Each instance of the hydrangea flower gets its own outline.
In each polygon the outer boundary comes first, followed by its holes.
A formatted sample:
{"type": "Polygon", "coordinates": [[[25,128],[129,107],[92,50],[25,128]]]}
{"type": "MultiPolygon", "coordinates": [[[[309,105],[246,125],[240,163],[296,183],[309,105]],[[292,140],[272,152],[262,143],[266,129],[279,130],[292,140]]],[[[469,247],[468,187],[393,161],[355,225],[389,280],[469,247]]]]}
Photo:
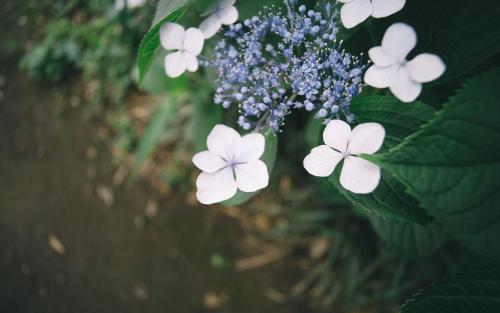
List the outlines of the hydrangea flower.
{"type": "Polygon", "coordinates": [[[234,6],[236,0],[223,0],[214,8],[208,12],[202,15],[210,15],[200,24],[199,29],[203,32],[205,40],[215,35],[220,28],[224,25],[230,25],[234,23],[238,20],[239,15],[237,10],[234,6]]]}
{"type": "Polygon", "coordinates": [[[233,197],[236,193],[238,189],[244,192],[254,192],[260,189],[267,187],[269,179],[267,167],[263,161],[259,160],[263,153],[265,146],[265,140],[263,135],[259,133],[252,133],[241,137],[238,132],[231,128],[224,125],[216,125],[208,136],[207,141],[208,151],[204,151],[197,154],[193,157],[193,163],[203,172],[198,176],[196,184],[198,189],[196,195],[198,200],[204,204],[211,204],[224,201],[233,197]]]}
{"type": "Polygon", "coordinates": [[[160,38],[161,44],[165,50],[173,50],[175,51],[166,55],[164,63],[166,73],[170,78],[175,78],[183,74],[187,70],[193,72],[197,71],[198,67],[198,61],[197,57],[203,49],[204,41],[203,33],[198,28],[188,28],[186,31],[181,25],[174,23],[165,23],[160,29],[160,38]]]}
{"type": "Polygon", "coordinates": [[[397,23],[390,26],[386,31],[383,38],[381,46],[374,47],[369,50],[369,55],[374,64],[366,72],[364,78],[365,82],[369,85],[378,88],[384,88],[388,87],[394,95],[400,100],[404,102],[412,102],[417,98],[422,89],[422,83],[429,82],[438,78],[444,73],[446,67],[441,58],[436,55],[427,53],[419,54],[410,61],[405,60],[407,56],[416,45],[417,37],[415,30],[409,25],[402,23],[397,23]]]}
{"type": "Polygon", "coordinates": [[[341,9],[341,19],[343,24],[346,28],[350,28],[354,27],[367,19],[370,15],[375,18],[382,18],[393,14],[399,11],[404,7],[406,0],[338,0],[339,2],[344,3],[341,9]]]}
{"type": "Polygon", "coordinates": [[[338,14],[328,2],[321,11],[308,10],[304,5],[296,8],[295,1],[290,1],[287,13],[283,14],[274,7],[265,9],[262,13],[243,22],[230,25],[225,33],[225,38],[216,43],[213,56],[202,64],[207,67],[215,69],[218,75],[214,102],[226,108],[237,105],[239,110],[238,125],[246,130],[268,128],[278,133],[286,116],[294,109],[304,109],[315,113],[315,117],[326,122],[340,118],[351,122],[354,118],[348,109],[352,98],[360,92],[363,84],[362,77],[365,66],[360,58],[346,52],[336,40],[339,28],[337,24],[338,14]]]}
{"type": "Polygon", "coordinates": [[[351,130],[350,125],[340,120],[334,120],[329,122],[323,133],[323,138],[325,145],[321,145],[312,149],[311,153],[305,157],[303,164],[305,169],[312,175],[320,177],[327,177],[331,175],[338,164],[343,160],[343,165],[340,176],[340,184],[346,189],[354,193],[361,194],[365,194],[373,192],[378,185],[381,175],[381,171],[378,166],[357,156],[361,154],[372,154],[379,150],[383,143],[385,136],[385,130],[379,123],[366,123],[360,124],[351,130]]]}

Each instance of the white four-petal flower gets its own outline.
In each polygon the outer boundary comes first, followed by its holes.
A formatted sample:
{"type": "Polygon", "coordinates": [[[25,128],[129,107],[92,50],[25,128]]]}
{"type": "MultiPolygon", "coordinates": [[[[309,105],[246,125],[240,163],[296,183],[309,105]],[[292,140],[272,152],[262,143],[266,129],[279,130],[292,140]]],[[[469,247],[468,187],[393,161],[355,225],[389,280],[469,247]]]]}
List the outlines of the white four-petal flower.
{"type": "Polygon", "coordinates": [[[422,83],[431,81],[436,79],[442,75],[446,68],[445,64],[437,55],[426,53],[420,54],[410,61],[406,60],[407,55],[416,46],[417,38],[415,30],[409,25],[402,23],[397,23],[390,26],[386,31],[383,38],[381,46],[374,47],[369,50],[369,55],[374,64],[366,72],[364,78],[366,84],[378,88],[389,88],[394,95],[403,102],[412,102],[417,98],[422,89],[422,83]]]}
{"type": "Polygon", "coordinates": [[[386,17],[395,13],[402,9],[404,7],[406,0],[338,0],[339,2],[344,3],[341,9],[341,19],[343,24],[346,28],[350,28],[354,27],[365,20],[371,15],[375,18],[379,18],[386,17]]]}
{"type": "Polygon", "coordinates": [[[236,0],[223,0],[214,8],[208,12],[203,15],[210,15],[200,24],[199,29],[203,32],[205,40],[215,35],[220,28],[224,25],[230,25],[234,23],[238,20],[239,15],[237,10],[234,6],[236,0]]]}
{"type": "Polygon", "coordinates": [[[363,154],[372,154],[379,150],[383,143],[385,136],[385,130],[379,123],[366,123],[360,124],[351,130],[350,126],[346,122],[339,120],[333,120],[328,123],[323,133],[323,140],[326,145],[321,145],[312,149],[311,153],[305,157],[303,163],[304,167],[310,174],[320,177],[326,177],[331,175],[339,162],[344,161],[340,176],[340,184],[346,189],[354,193],[361,194],[366,194],[375,190],[378,185],[381,175],[380,167],[356,155],[363,154]]]}
{"type": "Polygon", "coordinates": [[[160,29],[160,37],[161,45],[167,50],[177,50],[166,55],[164,63],[166,74],[170,77],[174,78],[183,74],[186,70],[194,72],[198,69],[198,62],[197,57],[203,49],[204,41],[203,33],[198,28],[188,28],[186,31],[181,25],[174,23],[165,23],[160,29]]]}
{"type": "Polygon", "coordinates": [[[223,125],[216,125],[207,138],[207,143],[208,151],[204,151],[197,154],[193,157],[193,162],[202,172],[197,179],[197,199],[204,204],[211,204],[223,201],[232,198],[236,193],[238,189],[244,192],[254,192],[260,189],[264,188],[268,185],[269,177],[266,164],[259,159],[263,154],[265,146],[265,140],[263,135],[258,133],[252,133],[241,137],[238,132],[231,128],[223,125]]]}

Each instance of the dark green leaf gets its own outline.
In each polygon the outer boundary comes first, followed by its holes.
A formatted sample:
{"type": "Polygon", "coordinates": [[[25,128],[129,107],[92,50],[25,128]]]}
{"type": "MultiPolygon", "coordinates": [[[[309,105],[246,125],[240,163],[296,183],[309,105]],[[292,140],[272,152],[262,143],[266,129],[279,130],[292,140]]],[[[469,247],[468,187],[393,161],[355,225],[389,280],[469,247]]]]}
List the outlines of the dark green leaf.
{"type": "Polygon", "coordinates": [[[382,177],[378,187],[375,191],[369,194],[355,194],[343,188],[339,183],[340,167],[338,167],[330,177],[329,179],[343,195],[355,205],[369,212],[377,215],[382,218],[394,220],[402,222],[424,224],[431,220],[431,219],[425,210],[419,207],[418,202],[405,192],[404,186],[400,182],[394,178],[386,171],[382,172],[382,177]]]}
{"type": "MultiPolygon", "coordinates": [[[[415,102],[410,105],[401,103],[393,97],[387,96],[367,96],[355,98],[350,108],[360,123],[367,122],[377,122],[383,125],[386,130],[386,138],[383,149],[391,148],[402,141],[405,137],[418,130],[420,126],[430,119],[434,112],[432,108],[420,102],[415,102]]],[[[375,192],[365,195],[355,194],[343,189],[339,182],[340,167],[339,166],[330,179],[343,194],[357,206],[362,208],[383,218],[407,222],[415,222],[423,224],[429,220],[427,213],[419,206],[416,200],[406,193],[402,184],[391,176],[388,172],[383,172],[381,181],[375,192]]]]}
{"type": "Polygon", "coordinates": [[[495,69],[469,81],[449,101],[438,115],[418,132],[410,137],[401,144],[384,154],[365,157],[389,171],[405,185],[407,192],[420,201],[420,204],[449,229],[457,233],[476,232],[498,221],[500,214],[500,154],[500,106],[498,102],[500,98],[500,69],[495,69]]]}
{"type": "Polygon", "coordinates": [[[175,22],[181,18],[187,10],[191,4],[191,0],[168,0],[159,2],[154,24],[151,28],[145,35],[140,44],[139,48],[137,61],[139,70],[139,83],[144,79],[145,75],[152,63],[156,52],[160,44],[159,31],[162,25],[167,22],[175,22]]]}
{"type": "Polygon", "coordinates": [[[262,11],[263,7],[267,6],[268,7],[273,6],[280,7],[284,7],[283,0],[254,0],[250,1],[237,1],[236,6],[239,12],[239,19],[241,20],[252,17],[256,15],[262,11]]]}
{"type": "Polygon", "coordinates": [[[500,306],[500,264],[496,263],[493,263],[481,266],[478,266],[467,271],[444,279],[421,291],[412,296],[401,308],[400,313],[498,313],[500,306]]]}
{"type": "Polygon", "coordinates": [[[496,223],[483,229],[477,233],[471,234],[456,235],[455,238],[457,240],[467,248],[472,251],[480,255],[488,256],[489,257],[500,258],[500,245],[498,240],[500,237],[500,220],[496,223]]]}
{"type": "Polygon", "coordinates": [[[371,215],[370,220],[375,230],[384,244],[390,248],[398,252],[405,257],[412,259],[424,259],[429,257],[440,248],[444,241],[445,237],[442,232],[441,228],[433,224],[428,224],[424,226],[417,224],[412,224],[404,223],[388,220],[382,220],[381,218],[371,215]]]}

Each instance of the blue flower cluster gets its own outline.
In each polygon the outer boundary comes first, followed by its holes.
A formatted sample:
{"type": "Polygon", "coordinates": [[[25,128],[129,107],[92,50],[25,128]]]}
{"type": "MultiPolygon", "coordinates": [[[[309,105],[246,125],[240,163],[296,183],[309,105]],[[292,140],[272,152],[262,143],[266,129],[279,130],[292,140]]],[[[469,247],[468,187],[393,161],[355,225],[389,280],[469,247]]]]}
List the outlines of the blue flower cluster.
{"type": "Polygon", "coordinates": [[[303,4],[297,8],[296,0],[290,0],[287,6],[287,14],[274,7],[267,8],[257,16],[230,26],[225,33],[225,37],[216,43],[212,59],[202,61],[202,65],[215,69],[218,75],[216,92],[214,98],[215,103],[227,108],[237,104],[240,113],[238,124],[245,130],[268,127],[275,132],[279,131],[287,114],[294,109],[303,109],[315,112],[315,117],[327,123],[332,119],[344,119],[351,123],[354,118],[349,109],[350,100],[362,90],[362,76],[365,66],[360,58],[352,55],[341,49],[341,43],[337,42],[338,24],[338,13],[328,2],[322,11],[307,10],[303,4]]]}

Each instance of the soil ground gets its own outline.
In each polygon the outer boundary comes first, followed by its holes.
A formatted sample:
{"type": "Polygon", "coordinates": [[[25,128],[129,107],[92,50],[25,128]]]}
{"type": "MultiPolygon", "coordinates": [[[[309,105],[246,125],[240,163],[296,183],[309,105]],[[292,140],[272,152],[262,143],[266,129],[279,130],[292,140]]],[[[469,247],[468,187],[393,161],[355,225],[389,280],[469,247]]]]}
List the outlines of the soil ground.
{"type": "Polygon", "coordinates": [[[214,311],[219,312],[256,313],[305,312],[292,303],[282,304],[276,303],[281,291],[287,291],[296,278],[291,267],[284,261],[242,272],[233,270],[233,261],[252,254],[241,244],[246,235],[237,222],[203,206],[191,206],[185,203],[181,194],[163,198],[144,183],[125,184],[117,188],[113,187],[112,179],[116,169],[109,154],[98,141],[93,126],[83,118],[80,110],[68,106],[62,110],[49,87],[29,81],[17,68],[17,59],[1,57],[0,62],[0,78],[4,81],[0,87],[0,312],[16,313],[161,312],[173,313],[214,311]],[[159,201],[157,215],[142,227],[138,227],[137,218],[143,215],[150,199],[159,201]]]}

